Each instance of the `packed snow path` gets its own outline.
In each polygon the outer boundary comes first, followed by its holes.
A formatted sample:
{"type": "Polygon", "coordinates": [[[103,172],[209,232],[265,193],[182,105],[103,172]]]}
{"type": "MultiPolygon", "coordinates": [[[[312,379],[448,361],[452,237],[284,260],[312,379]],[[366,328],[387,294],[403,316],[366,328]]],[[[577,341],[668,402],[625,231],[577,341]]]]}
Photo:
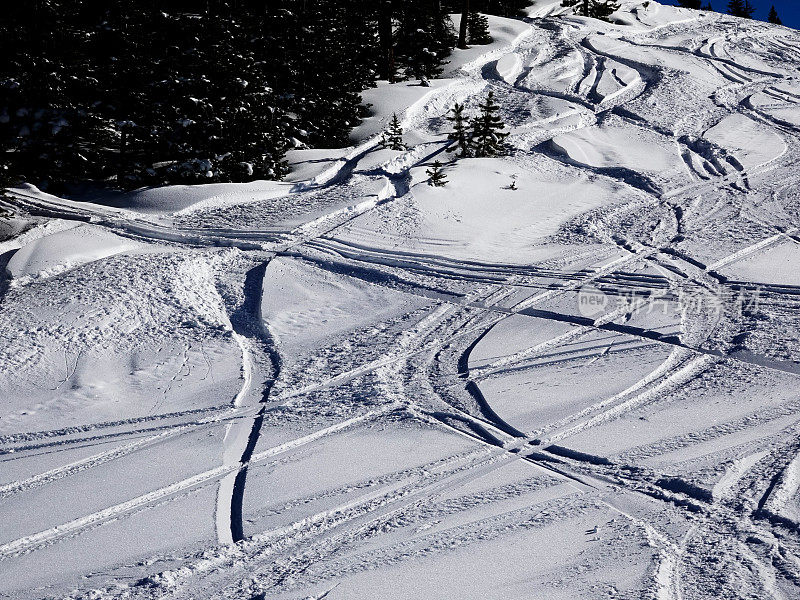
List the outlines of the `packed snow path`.
{"type": "Polygon", "coordinates": [[[427,88],[397,83],[364,93],[376,113],[355,131],[357,146],[347,151],[296,151],[293,182],[145,190],[96,203],[65,200],[30,188],[16,190],[2,203],[15,213],[0,244],[0,395],[4,400],[0,421],[0,597],[15,598],[583,598],[796,598],[800,592],[800,154],[800,34],[785,28],[646,3],[625,3],[614,25],[566,15],[557,3],[536,6],[528,22],[492,19],[493,45],[455,53],[450,77],[427,88]],[[472,110],[493,89],[511,133],[509,157],[455,160],[447,149],[445,113],[457,100],[472,110]],[[403,115],[408,151],[381,150],[376,137],[393,111],[403,115]],[[426,186],[425,169],[442,160],[449,182],[443,189],[426,186]]]}

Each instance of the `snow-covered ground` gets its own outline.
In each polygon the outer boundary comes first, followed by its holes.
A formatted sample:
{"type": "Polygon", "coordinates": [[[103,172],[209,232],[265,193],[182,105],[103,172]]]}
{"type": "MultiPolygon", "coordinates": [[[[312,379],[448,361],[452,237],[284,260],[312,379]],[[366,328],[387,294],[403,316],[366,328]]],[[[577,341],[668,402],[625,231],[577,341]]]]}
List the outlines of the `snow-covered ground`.
{"type": "Polygon", "coordinates": [[[445,78],[428,86],[382,84],[364,94],[373,114],[354,132],[352,149],[291,152],[295,170],[287,182],[162,188],[79,202],[19,188],[1,203],[15,215],[0,232],[0,598],[256,599],[651,598],[656,600],[754,598],[789,600],[800,596],[800,195],[800,34],[786,28],[645,2],[625,2],[614,25],[568,15],[555,1],[535,4],[528,22],[491,18],[494,44],[455,52],[445,78]],[[510,132],[508,157],[456,160],[447,149],[445,112],[458,100],[472,110],[493,89],[510,132]],[[380,150],[376,138],[394,111],[402,118],[408,151],[380,150]],[[425,171],[435,159],[445,163],[446,187],[427,186],[425,171]]]}

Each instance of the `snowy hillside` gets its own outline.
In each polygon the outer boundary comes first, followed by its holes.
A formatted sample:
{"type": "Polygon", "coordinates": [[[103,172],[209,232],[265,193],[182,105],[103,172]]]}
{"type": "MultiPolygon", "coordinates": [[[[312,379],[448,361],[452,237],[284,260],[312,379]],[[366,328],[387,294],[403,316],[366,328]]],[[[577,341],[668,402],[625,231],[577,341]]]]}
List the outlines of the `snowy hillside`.
{"type": "Polygon", "coordinates": [[[797,598],[800,594],[800,116],[800,34],[791,29],[645,2],[624,2],[615,24],[569,15],[549,0],[533,7],[529,22],[490,18],[494,43],[455,51],[445,77],[425,87],[403,81],[364,92],[373,113],[354,132],[350,150],[293,150],[288,181],[145,189],[88,202],[63,199],[26,186],[0,202],[13,215],[0,232],[0,598],[145,599],[597,599],[797,598]],[[509,131],[507,157],[458,159],[447,151],[448,112],[458,101],[470,115],[492,90],[509,131]],[[384,150],[377,141],[393,112],[401,119],[407,151],[384,150]],[[426,172],[437,159],[444,164],[445,187],[428,186],[426,172]]]}

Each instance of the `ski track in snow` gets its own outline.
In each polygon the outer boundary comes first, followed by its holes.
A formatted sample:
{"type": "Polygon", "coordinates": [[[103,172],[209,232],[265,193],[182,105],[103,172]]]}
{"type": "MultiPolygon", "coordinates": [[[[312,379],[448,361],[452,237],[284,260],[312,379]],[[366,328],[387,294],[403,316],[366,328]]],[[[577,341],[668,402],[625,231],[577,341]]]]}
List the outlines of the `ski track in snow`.
{"type": "MultiPolygon", "coordinates": [[[[800,579],[800,458],[795,391],[800,377],[800,281],[790,271],[800,252],[794,187],[800,127],[785,115],[800,111],[797,69],[800,40],[792,31],[649,3],[623,3],[624,24],[613,25],[565,15],[556,4],[537,7],[528,25],[503,20],[505,40],[460,68],[457,77],[420,95],[403,113],[402,126],[422,142],[386,157],[373,136],[312,179],[246,200],[214,196],[173,215],[156,216],[61,199],[30,188],[14,190],[4,202],[29,221],[26,231],[0,244],[1,267],[26,245],[87,223],[141,243],[115,259],[93,257],[29,277],[0,279],[0,310],[14,310],[26,295],[89,269],[113,280],[115,266],[133,256],[202,255],[189,278],[173,280],[178,308],[205,315],[188,329],[239,350],[238,391],[207,408],[172,408],[191,372],[190,343],[183,343],[177,371],[147,416],[19,430],[1,420],[0,460],[16,468],[0,482],[0,503],[17,503],[91,480],[93,474],[215,435],[214,460],[190,473],[178,471],[103,505],[1,532],[0,567],[13,575],[26,560],[96,535],[107,524],[143,519],[211,488],[214,506],[197,505],[218,543],[201,549],[178,541],[171,550],[143,551],[137,562],[105,560],[78,589],[68,576],[18,593],[23,597],[120,598],[230,598],[357,597],[351,579],[460,552],[512,532],[574,527],[598,514],[616,515],[635,531],[612,539],[646,566],[625,597],[680,598],[795,597],[800,579]],[[502,259],[470,246],[493,234],[492,223],[454,202],[436,210],[423,204],[441,202],[424,184],[424,169],[434,158],[450,162],[441,119],[455,100],[472,106],[492,88],[511,129],[512,156],[492,163],[461,191],[499,173],[591,182],[612,190],[615,201],[562,214],[557,229],[517,244],[536,224],[504,232],[509,247],[502,259]],[[434,432],[464,446],[423,446],[424,468],[401,455],[386,473],[316,491],[299,477],[295,494],[280,511],[274,507],[284,490],[271,487],[271,474],[321,455],[334,473],[344,459],[331,449],[339,440],[357,440],[377,431],[434,432]],[[300,265],[310,281],[286,279],[286,312],[267,313],[265,291],[277,262],[300,265]],[[479,486],[518,468],[540,484],[493,497],[479,486]],[[619,301],[594,314],[581,314],[576,301],[587,288],[619,301]],[[618,140],[647,144],[650,157],[626,155],[618,140]],[[458,227],[472,218],[483,236],[458,240],[458,227]],[[369,299],[351,307],[335,303],[359,295],[369,299]],[[299,309],[308,294],[321,294],[305,312],[299,309]],[[713,306],[692,301],[703,294],[719,300],[713,306]],[[328,329],[347,318],[354,322],[343,331],[328,329]],[[732,135],[722,124],[741,124],[732,135]]],[[[65,324],[60,381],[51,392],[67,397],[85,377],[81,351],[68,365],[67,346],[78,343],[65,324]]],[[[47,350],[39,331],[28,328],[34,350],[18,347],[21,373],[47,350]]],[[[588,579],[559,583],[570,597],[590,597],[588,579]]],[[[587,563],[601,566],[617,559],[609,552],[585,550],[587,563]]],[[[209,377],[218,355],[203,354],[209,377]]],[[[444,192],[460,184],[456,170],[444,192]]],[[[129,283],[135,295],[148,284],[129,283]]]]}

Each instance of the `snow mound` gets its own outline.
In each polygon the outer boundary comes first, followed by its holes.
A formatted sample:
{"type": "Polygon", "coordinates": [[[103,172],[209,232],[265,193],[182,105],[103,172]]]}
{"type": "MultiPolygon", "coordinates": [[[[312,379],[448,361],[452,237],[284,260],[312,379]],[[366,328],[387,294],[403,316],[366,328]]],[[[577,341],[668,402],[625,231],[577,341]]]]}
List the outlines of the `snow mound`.
{"type": "MultiPolygon", "coordinates": [[[[1,243],[6,240],[17,236],[24,231],[27,224],[26,220],[15,217],[11,217],[6,219],[0,218],[0,244],[1,243]]],[[[0,216],[2,218],[2,212],[0,212],[0,216]]]]}
{"type": "Polygon", "coordinates": [[[143,244],[120,237],[103,228],[88,224],[84,224],[76,227],[34,240],[19,249],[11,258],[6,267],[7,274],[16,279],[27,277],[46,277],[55,275],[75,267],[121,253],[142,248],[143,244]]]}
{"type": "Polygon", "coordinates": [[[309,181],[320,175],[346,157],[353,150],[352,146],[347,148],[323,149],[313,149],[289,150],[286,157],[291,170],[284,180],[288,182],[294,182],[309,181]]]}
{"type": "Polygon", "coordinates": [[[656,173],[682,171],[684,166],[676,147],[666,142],[664,138],[651,130],[636,127],[609,125],[604,124],[571,132],[556,136],[552,141],[553,148],[577,163],[594,167],[623,167],[634,170],[656,173]]]}
{"type": "Polygon", "coordinates": [[[760,166],[783,155],[787,148],[783,140],[773,131],[766,126],[738,113],[734,113],[725,117],[716,125],[705,132],[704,137],[729,151],[739,160],[743,167],[750,168],[760,166]]]}
{"type": "MultiPolygon", "coordinates": [[[[445,188],[436,188],[420,183],[414,186],[409,200],[359,217],[348,230],[336,237],[359,245],[398,248],[431,255],[499,261],[506,263],[527,262],[537,251],[535,247],[557,232],[562,224],[575,215],[614,201],[615,193],[613,183],[602,181],[591,181],[584,175],[568,175],[560,170],[552,171],[517,165],[505,159],[463,159],[445,170],[450,181],[445,188]],[[509,189],[513,180],[517,189],[509,189]]],[[[415,181],[424,182],[426,165],[411,170],[415,181]]]]}
{"type": "Polygon", "coordinates": [[[173,185],[151,188],[144,188],[128,192],[105,190],[86,195],[79,201],[48,194],[27,183],[12,189],[13,193],[69,211],[87,212],[99,216],[151,222],[170,223],[172,215],[182,215],[204,210],[229,207],[282,197],[291,193],[294,183],[267,180],[244,183],[224,183],[201,185],[173,185]]]}
{"type": "Polygon", "coordinates": [[[498,77],[510,84],[513,84],[515,79],[519,76],[522,71],[522,62],[520,56],[514,53],[506,55],[497,61],[495,65],[495,69],[498,77]]]}
{"type": "Polygon", "coordinates": [[[134,211],[152,214],[184,214],[206,209],[226,207],[278,197],[288,194],[292,188],[290,184],[273,181],[258,181],[249,183],[233,184],[229,183],[194,186],[186,186],[182,185],[148,189],[131,192],[119,203],[119,207],[134,211]]]}

